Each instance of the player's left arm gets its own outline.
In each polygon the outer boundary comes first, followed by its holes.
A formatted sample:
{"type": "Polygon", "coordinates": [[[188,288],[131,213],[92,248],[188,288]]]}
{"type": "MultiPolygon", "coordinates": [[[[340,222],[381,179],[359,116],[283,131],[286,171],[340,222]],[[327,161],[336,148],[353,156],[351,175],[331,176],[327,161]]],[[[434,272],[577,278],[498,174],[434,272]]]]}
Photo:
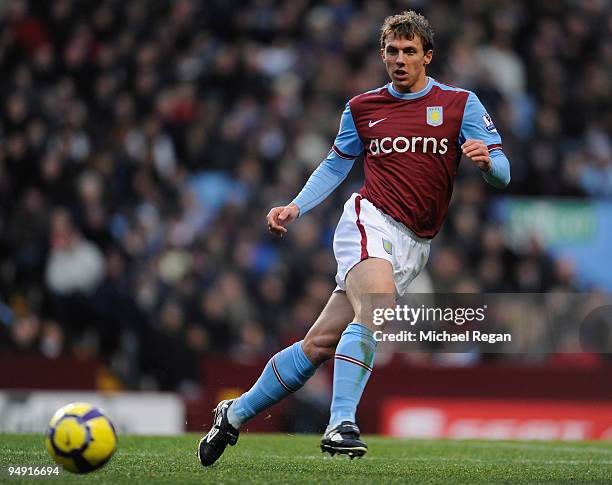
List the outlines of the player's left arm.
{"type": "Polygon", "coordinates": [[[510,164],[502,149],[502,140],[490,116],[476,95],[470,92],[466,104],[459,139],[463,154],[472,160],[480,169],[485,180],[491,185],[497,188],[504,188],[510,183],[510,164]]]}

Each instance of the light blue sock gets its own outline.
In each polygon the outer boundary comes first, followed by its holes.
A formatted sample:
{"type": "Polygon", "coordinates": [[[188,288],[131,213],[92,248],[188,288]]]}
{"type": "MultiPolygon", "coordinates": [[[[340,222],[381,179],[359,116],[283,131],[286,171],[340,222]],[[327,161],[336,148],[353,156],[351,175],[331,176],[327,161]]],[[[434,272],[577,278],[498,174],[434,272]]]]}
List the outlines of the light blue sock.
{"type": "Polygon", "coordinates": [[[301,388],[314,373],[317,367],[310,362],[303,350],[300,341],[284,349],[272,357],[268,362],[259,378],[252,388],[233,402],[228,411],[228,421],[236,428],[265,409],[276,403],[289,394],[294,392],[301,388]]]}
{"type": "Polygon", "coordinates": [[[333,387],[333,394],[331,408],[330,427],[334,427],[344,421],[355,422],[356,409],[373,368],[376,346],[376,341],[371,330],[361,324],[353,322],[347,326],[342,335],[336,350],[334,366],[333,387]]]}

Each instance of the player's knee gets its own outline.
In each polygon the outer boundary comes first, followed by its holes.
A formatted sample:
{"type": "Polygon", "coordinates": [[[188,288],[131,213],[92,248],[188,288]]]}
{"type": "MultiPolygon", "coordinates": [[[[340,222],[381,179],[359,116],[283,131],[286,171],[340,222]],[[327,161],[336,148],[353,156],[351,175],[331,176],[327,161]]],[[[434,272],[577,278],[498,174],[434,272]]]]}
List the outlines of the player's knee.
{"type": "Polygon", "coordinates": [[[314,365],[320,365],[334,356],[337,341],[325,336],[311,336],[313,337],[306,336],[302,344],[302,348],[305,354],[314,365]]]}

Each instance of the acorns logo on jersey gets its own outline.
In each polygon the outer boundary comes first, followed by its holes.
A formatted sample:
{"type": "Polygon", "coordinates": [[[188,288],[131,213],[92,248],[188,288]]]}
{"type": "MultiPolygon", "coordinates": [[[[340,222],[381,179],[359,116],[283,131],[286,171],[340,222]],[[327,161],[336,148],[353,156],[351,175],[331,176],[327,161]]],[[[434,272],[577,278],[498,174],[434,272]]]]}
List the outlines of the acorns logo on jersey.
{"type": "Polygon", "coordinates": [[[414,136],[409,138],[401,136],[396,138],[386,137],[379,139],[373,139],[370,141],[369,148],[370,153],[375,156],[382,154],[388,154],[393,152],[400,153],[404,153],[408,152],[415,153],[430,153],[444,155],[448,150],[448,138],[439,139],[432,137],[422,137],[414,136]]]}

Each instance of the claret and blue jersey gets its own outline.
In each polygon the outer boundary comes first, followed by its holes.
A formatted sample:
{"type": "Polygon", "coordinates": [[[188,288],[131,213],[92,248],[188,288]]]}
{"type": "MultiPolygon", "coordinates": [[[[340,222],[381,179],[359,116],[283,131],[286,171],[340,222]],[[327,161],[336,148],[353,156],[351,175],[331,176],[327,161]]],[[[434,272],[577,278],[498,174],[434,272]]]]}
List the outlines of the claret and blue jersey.
{"type": "Polygon", "coordinates": [[[482,139],[488,147],[493,164],[492,170],[482,173],[487,182],[497,187],[506,187],[510,178],[508,161],[501,150],[502,141],[491,118],[475,94],[469,91],[444,84],[429,77],[426,87],[418,92],[405,94],[397,92],[390,83],[382,87],[357,96],[348,102],[342,115],[339,132],[327,157],[313,174],[294,202],[299,206],[301,215],[319,203],[342,182],[350,170],[356,157],[364,155],[364,183],[359,193],[382,211],[403,224],[420,237],[431,238],[438,232],[447,212],[455,177],[462,152],[460,146],[468,139],[482,139]]]}

